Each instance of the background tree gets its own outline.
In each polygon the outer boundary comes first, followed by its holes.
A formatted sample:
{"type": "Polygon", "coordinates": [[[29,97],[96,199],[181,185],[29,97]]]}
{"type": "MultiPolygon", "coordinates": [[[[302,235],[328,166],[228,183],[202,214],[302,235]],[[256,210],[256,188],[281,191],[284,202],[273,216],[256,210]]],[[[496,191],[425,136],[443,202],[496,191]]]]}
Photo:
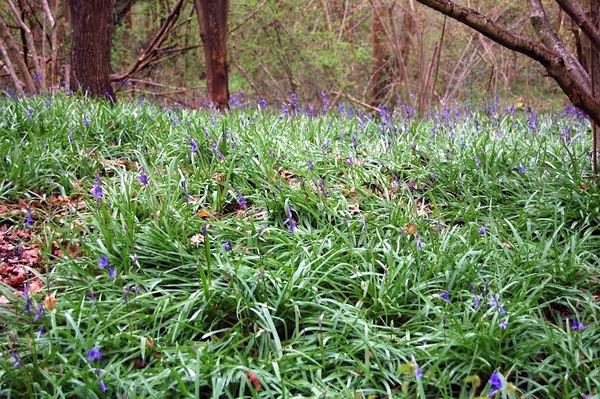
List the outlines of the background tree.
{"type": "Polygon", "coordinates": [[[222,110],[227,109],[229,102],[228,69],[227,58],[227,26],[228,0],[196,0],[195,4],[199,22],[200,32],[204,53],[208,95],[213,104],[217,109],[222,110]]]}
{"type": "MultiPolygon", "coordinates": [[[[600,124],[600,98],[595,87],[598,74],[598,49],[600,45],[600,31],[597,20],[598,8],[598,0],[590,0],[591,10],[587,14],[580,8],[579,0],[555,0],[559,7],[569,16],[591,43],[591,61],[588,68],[582,57],[572,53],[550,21],[541,0],[530,0],[530,22],[538,37],[537,41],[526,36],[517,34],[503,27],[493,19],[471,8],[460,5],[450,0],[417,0],[417,1],[474,29],[502,46],[525,55],[542,65],[549,76],[553,78],[575,106],[585,110],[594,125],[600,124]]],[[[593,169],[596,174],[599,138],[594,127],[593,144],[593,169]]]]}
{"type": "Polygon", "coordinates": [[[81,89],[91,96],[103,97],[116,101],[110,78],[111,70],[111,57],[113,22],[113,12],[114,0],[69,0],[69,9],[71,21],[71,27],[72,53],[71,57],[72,71],[72,88],[81,89]]]}

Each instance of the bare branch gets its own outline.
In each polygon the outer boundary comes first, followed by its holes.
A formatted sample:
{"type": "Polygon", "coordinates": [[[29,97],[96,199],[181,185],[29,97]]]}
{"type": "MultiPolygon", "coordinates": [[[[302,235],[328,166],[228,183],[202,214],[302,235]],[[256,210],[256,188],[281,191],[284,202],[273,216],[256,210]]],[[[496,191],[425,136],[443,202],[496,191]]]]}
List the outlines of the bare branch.
{"type": "Polygon", "coordinates": [[[596,47],[600,48],[600,32],[594,24],[592,20],[586,16],[586,15],[575,1],[569,0],[555,0],[562,10],[564,10],[570,17],[581,29],[590,39],[594,43],[596,47]]]}
{"type": "Polygon", "coordinates": [[[16,64],[17,67],[23,78],[26,90],[29,93],[34,93],[36,89],[33,81],[23,58],[20,54],[19,50],[13,37],[1,14],[0,15],[0,37],[6,48],[5,60],[8,65],[11,61],[16,64]]]}

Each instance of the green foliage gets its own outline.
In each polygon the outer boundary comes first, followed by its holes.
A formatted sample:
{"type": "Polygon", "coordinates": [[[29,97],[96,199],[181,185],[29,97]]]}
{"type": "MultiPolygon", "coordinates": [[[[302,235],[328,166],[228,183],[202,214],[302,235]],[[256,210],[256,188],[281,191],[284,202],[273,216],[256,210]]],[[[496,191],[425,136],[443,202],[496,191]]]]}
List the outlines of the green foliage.
{"type": "MultiPolygon", "coordinates": [[[[49,249],[55,236],[78,237],[84,256],[55,258],[48,250],[44,292],[33,294],[34,305],[41,303],[46,293],[56,293],[57,305],[38,321],[24,311],[24,297],[5,285],[0,288],[10,303],[0,305],[0,397],[266,397],[287,396],[468,398],[488,394],[490,375],[497,369],[506,381],[499,397],[579,397],[599,387],[600,307],[598,303],[600,191],[581,175],[587,168],[587,126],[576,118],[556,113],[539,116],[539,131],[529,130],[526,116],[489,116],[479,112],[421,120],[393,119],[393,128],[374,119],[348,119],[340,115],[288,117],[253,109],[235,110],[223,116],[208,111],[168,110],[137,102],[116,105],[59,97],[0,100],[0,196],[5,203],[58,193],[85,196],[86,208],[58,219],[35,209],[33,229],[49,249]],[[98,265],[99,256],[106,256],[118,275],[113,281],[98,265]],[[100,175],[104,198],[96,201],[90,193],[96,174],[100,175]],[[100,361],[86,358],[95,345],[103,352],[100,361]],[[138,180],[144,166],[150,183],[145,189],[138,180]],[[583,330],[572,329],[574,319],[586,324],[583,330]],[[20,355],[20,364],[13,369],[13,351],[20,355]],[[100,379],[109,387],[106,394],[100,393],[100,379]],[[191,153],[190,138],[197,144],[198,151],[191,153]],[[247,200],[247,209],[241,209],[241,195],[247,200]],[[290,233],[290,217],[298,224],[290,233]],[[185,178],[188,196],[180,188],[185,178]],[[560,138],[567,130],[573,140],[560,138]],[[45,334],[35,333],[43,322],[45,334]]],[[[18,215],[2,221],[22,225],[18,215]]]]}

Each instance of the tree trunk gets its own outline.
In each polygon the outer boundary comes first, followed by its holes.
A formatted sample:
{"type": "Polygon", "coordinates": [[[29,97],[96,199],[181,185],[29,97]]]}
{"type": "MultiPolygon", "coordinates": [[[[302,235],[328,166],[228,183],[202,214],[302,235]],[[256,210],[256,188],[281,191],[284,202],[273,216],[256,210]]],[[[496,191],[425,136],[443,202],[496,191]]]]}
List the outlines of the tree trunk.
{"type": "Polygon", "coordinates": [[[228,0],[195,0],[196,10],[198,17],[204,53],[208,94],[213,104],[218,110],[222,111],[228,108],[229,99],[228,78],[227,50],[226,45],[228,4],[228,0]]]}
{"type": "MultiPolygon", "coordinates": [[[[590,72],[592,83],[592,93],[595,99],[600,102],[600,53],[597,44],[592,40],[590,40],[590,72]]],[[[592,126],[593,142],[592,163],[593,171],[596,175],[598,172],[598,152],[600,144],[600,129],[598,129],[598,125],[592,118],[591,122],[592,126]]],[[[600,3],[596,0],[590,0],[590,16],[595,28],[600,27],[600,3]]]]}
{"type": "Polygon", "coordinates": [[[69,7],[72,31],[72,52],[71,56],[72,74],[72,82],[74,90],[80,88],[90,95],[96,97],[102,97],[110,99],[113,103],[116,99],[110,82],[111,64],[111,55],[113,23],[113,10],[114,0],[69,0],[69,7]]]}
{"type": "Polygon", "coordinates": [[[386,79],[385,75],[386,69],[386,51],[384,42],[385,38],[385,30],[382,18],[382,10],[379,4],[372,4],[372,23],[371,32],[373,65],[373,69],[371,79],[371,95],[370,104],[376,107],[382,104],[385,95],[386,79]]]}
{"type": "MultiPolygon", "coordinates": [[[[36,88],[33,81],[26,64],[23,58],[20,54],[19,49],[8,27],[0,14],[0,37],[5,45],[7,55],[10,60],[6,60],[7,64],[10,62],[14,63],[20,73],[25,86],[23,89],[28,93],[31,94],[36,92],[36,88]]],[[[17,87],[18,91],[21,88],[17,87]]]]}

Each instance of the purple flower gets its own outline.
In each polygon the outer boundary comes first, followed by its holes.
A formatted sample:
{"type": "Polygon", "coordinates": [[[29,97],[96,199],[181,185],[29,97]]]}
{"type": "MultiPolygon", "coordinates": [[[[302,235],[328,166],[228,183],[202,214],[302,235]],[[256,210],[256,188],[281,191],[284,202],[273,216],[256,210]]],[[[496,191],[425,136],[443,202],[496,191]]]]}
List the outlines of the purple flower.
{"type": "Polygon", "coordinates": [[[42,337],[41,336],[45,333],[45,327],[42,323],[38,329],[37,333],[37,337],[38,339],[42,337]]]}
{"type": "Polygon", "coordinates": [[[30,107],[29,106],[27,110],[28,118],[31,118],[33,113],[33,109],[30,107]]]}
{"type": "Polygon", "coordinates": [[[480,161],[479,157],[475,157],[474,159],[476,160],[476,167],[479,169],[481,166],[481,159],[480,161]]]}
{"type": "Polygon", "coordinates": [[[87,354],[87,358],[88,362],[98,361],[101,360],[102,356],[102,354],[98,346],[94,346],[91,350],[89,350],[87,354]]]}
{"type": "Polygon", "coordinates": [[[25,283],[23,287],[23,297],[25,298],[25,302],[24,311],[28,313],[32,312],[32,299],[30,293],[30,288],[29,283],[25,283]]]}
{"type": "Polygon", "coordinates": [[[27,215],[25,221],[25,226],[31,228],[33,225],[33,219],[31,210],[28,207],[27,211],[27,215]]]}
{"type": "Polygon", "coordinates": [[[584,330],[586,327],[585,325],[576,319],[572,319],[570,323],[570,326],[571,330],[578,331],[584,330]]]}
{"type": "Polygon", "coordinates": [[[423,250],[424,246],[424,244],[420,238],[416,238],[416,242],[415,242],[417,250],[423,250]]]}
{"type": "Polygon", "coordinates": [[[186,197],[188,194],[187,187],[187,183],[185,179],[183,179],[180,184],[183,192],[186,197]]]}
{"type": "Polygon", "coordinates": [[[147,187],[149,184],[149,176],[147,175],[147,171],[145,167],[142,166],[140,173],[137,177],[138,182],[144,187],[147,187]]]}
{"type": "Polygon", "coordinates": [[[45,316],[45,314],[44,309],[42,304],[39,304],[36,308],[35,314],[33,320],[35,322],[36,322],[45,316]]]}
{"type": "Polygon", "coordinates": [[[521,164],[518,165],[518,170],[520,174],[525,174],[526,172],[526,167],[521,164]]]}
{"type": "Polygon", "coordinates": [[[480,297],[478,295],[474,295],[473,301],[474,299],[474,305],[473,305],[475,310],[478,310],[480,307],[480,297]]]}
{"type": "Polygon", "coordinates": [[[504,305],[498,299],[497,295],[493,293],[489,307],[494,308],[498,311],[499,314],[504,315],[506,314],[506,309],[504,305]]]}
{"type": "Polygon", "coordinates": [[[448,303],[450,303],[450,296],[449,292],[441,292],[443,293],[439,294],[439,298],[443,300],[448,303]]]}
{"type": "Polygon", "coordinates": [[[103,269],[109,266],[109,261],[107,256],[100,256],[98,260],[98,267],[103,269]]]}
{"type": "Polygon", "coordinates": [[[314,164],[313,161],[309,159],[307,162],[307,167],[311,172],[314,168],[314,164]]]}
{"type": "Polygon", "coordinates": [[[352,166],[354,162],[353,159],[353,157],[351,156],[349,156],[346,161],[346,163],[350,166],[352,166]]]}
{"type": "Polygon", "coordinates": [[[352,146],[353,146],[355,150],[356,150],[356,149],[358,145],[357,139],[356,135],[352,134],[354,135],[351,135],[352,146]]]}
{"type": "Polygon", "coordinates": [[[257,105],[260,110],[262,110],[266,109],[267,105],[267,99],[265,98],[259,98],[257,101],[257,105]]]}
{"type": "Polygon", "coordinates": [[[503,381],[503,377],[499,372],[497,369],[490,377],[489,381],[488,381],[491,387],[488,393],[488,396],[492,396],[496,394],[497,392],[502,390],[504,385],[503,381]]]}
{"type": "Polygon", "coordinates": [[[94,290],[91,290],[87,292],[87,295],[89,299],[92,304],[94,303],[96,298],[95,299],[95,295],[93,291],[94,290]]]}
{"type": "Polygon", "coordinates": [[[111,266],[108,269],[108,276],[110,280],[114,280],[116,277],[117,273],[115,267],[111,266]]]}
{"type": "Polygon", "coordinates": [[[199,150],[197,143],[191,136],[188,136],[189,144],[190,144],[190,148],[192,153],[197,153],[199,150]]]}
{"type": "Polygon", "coordinates": [[[13,368],[17,368],[20,367],[21,363],[21,359],[18,352],[15,350],[11,352],[11,355],[10,355],[13,360],[13,368]]]}
{"type": "Polygon", "coordinates": [[[84,115],[83,118],[83,122],[84,126],[88,127],[90,124],[90,122],[88,118],[86,118],[88,117],[84,115]]]}
{"type": "Polygon", "coordinates": [[[102,393],[104,393],[108,392],[108,388],[104,381],[105,380],[100,379],[99,382],[99,389],[100,389],[102,393]]]}
{"type": "Polygon", "coordinates": [[[91,191],[92,195],[98,200],[104,199],[104,195],[101,183],[101,179],[99,175],[96,175],[95,182],[91,191]]]}
{"type": "Polygon", "coordinates": [[[478,234],[481,235],[485,235],[488,231],[488,229],[485,225],[481,227],[478,230],[478,234]]]}
{"type": "Polygon", "coordinates": [[[415,371],[414,371],[416,379],[421,379],[423,377],[424,373],[422,369],[420,367],[416,366],[415,371]]]}
{"type": "Polygon", "coordinates": [[[503,320],[503,321],[499,323],[499,328],[504,329],[506,329],[507,328],[509,323],[508,324],[508,319],[507,319],[503,320]]]}
{"type": "Polygon", "coordinates": [[[247,202],[246,198],[242,195],[240,194],[237,201],[238,201],[238,206],[239,204],[240,209],[246,209],[247,207],[247,202]]]}
{"type": "Polygon", "coordinates": [[[297,224],[293,216],[292,212],[290,208],[288,208],[286,212],[288,217],[284,222],[285,223],[283,224],[288,226],[288,232],[293,233],[297,226],[297,224]]]}
{"type": "Polygon", "coordinates": [[[233,247],[232,242],[229,240],[228,240],[222,244],[223,249],[226,251],[231,251],[233,247]]]}

